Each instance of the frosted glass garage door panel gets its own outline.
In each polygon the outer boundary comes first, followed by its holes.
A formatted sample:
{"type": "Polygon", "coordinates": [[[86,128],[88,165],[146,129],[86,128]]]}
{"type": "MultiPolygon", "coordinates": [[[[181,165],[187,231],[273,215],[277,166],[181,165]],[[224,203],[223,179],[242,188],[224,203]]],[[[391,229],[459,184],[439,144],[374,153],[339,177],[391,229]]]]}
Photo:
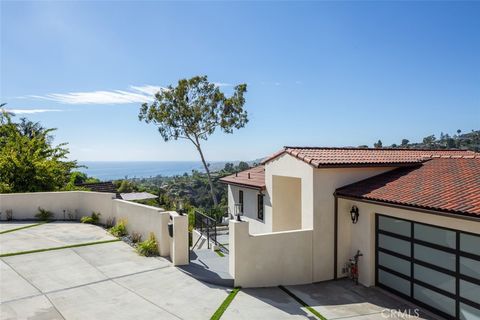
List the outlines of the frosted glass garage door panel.
{"type": "Polygon", "coordinates": [[[456,247],[456,232],[431,226],[424,225],[420,224],[414,224],[414,237],[419,240],[450,248],[455,249],[456,247]]]}
{"type": "Polygon", "coordinates": [[[460,273],[471,277],[480,280],[480,261],[479,261],[464,257],[460,257],[460,273]]]}
{"type": "Polygon", "coordinates": [[[379,216],[378,227],[379,229],[401,235],[409,237],[411,236],[411,222],[406,221],[383,216],[379,216]]]}
{"type": "Polygon", "coordinates": [[[416,284],[414,286],[414,298],[426,304],[444,312],[450,315],[455,316],[455,300],[416,284]]]}
{"type": "Polygon", "coordinates": [[[378,270],[378,282],[386,286],[404,294],[409,296],[410,294],[410,281],[404,279],[387,272],[382,270],[378,270]]]}
{"type": "Polygon", "coordinates": [[[456,256],[453,254],[421,245],[415,243],[414,248],[414,258],[431,264],[437,266],[450,270],[455,271],[456,265],[456,256]]]}
{"type": "Polygon", "coordinates": [[[476,236],[468,234],[461,233],[460,236],[460,250],[466,252],[475,254],[480,256],[480,236],[476,236]]]}
{"type": "Polygon", "coordinates": [[[480,318],[480,310],[468,305],[464,304],[465,303],[460,303],[460,319],[463,320],[479,320],[480,318]]]}
{"type": "Polygon", "coordinates": [[[410,267],[411,263],[409,261],[387,254],[382,252],[378,252],[378,264],[385,267],[403,274],[407,276],[410,276],[410,267]]]}
{"type": "Polygon", "coordinates": [[[460,280],[460,296],[464,298],[477,303],[480,304],[480,286],[470,282],[464,280],[460,280]]]}
{"type": "Polygon", "coordinates": [[[378,246],[385,249],[410,257],[411,253],[411,251],[410,242],[381,234],[379,234],[378,237],[378,246]]]}
{"type": "Polygon", "coordinates": [[[456,281],[455,277],[434,270],[429,268],[424,267],[420,265],[414,264],[414,278],[421,281],[431,285],[435,287],[449,292],[455,295],[456,289],[456,281]]]}

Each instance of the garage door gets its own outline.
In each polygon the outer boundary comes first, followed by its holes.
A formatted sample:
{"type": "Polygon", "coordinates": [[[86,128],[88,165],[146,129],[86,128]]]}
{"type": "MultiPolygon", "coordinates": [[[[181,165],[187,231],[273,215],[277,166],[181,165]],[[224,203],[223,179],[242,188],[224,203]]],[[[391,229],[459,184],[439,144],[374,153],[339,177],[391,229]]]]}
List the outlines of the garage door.
{"type": "Polygon", "coordinates": [[[412,301],[446,318],[455,319],[480,319],[480,235],[477,235],[391,217],[377,213],[376,218],[376,285],[412,301]]]}

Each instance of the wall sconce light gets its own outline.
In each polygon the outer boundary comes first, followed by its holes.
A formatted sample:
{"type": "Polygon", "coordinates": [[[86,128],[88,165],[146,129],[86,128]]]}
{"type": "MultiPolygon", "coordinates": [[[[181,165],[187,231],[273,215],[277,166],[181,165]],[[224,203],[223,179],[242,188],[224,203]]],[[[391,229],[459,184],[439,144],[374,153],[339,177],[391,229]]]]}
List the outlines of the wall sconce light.
{"type": "Polygon", "coordinates": [[[236,218],[237,216],[237,221],[242,221],[240,217],[242,214],[243,216],[242,208],[242,204],[240,203],[236,203],[234,207],[235,213],[234,211],[236,218]]]}
{"type": "Polygon", "coordinates": [[[350,212],[352,223],[355,224],[358,222],[359,214],[359,210],[357,206],[355,205],[353,205],[350,212]]]}
{"type": "Polygon", "coordinates": [[[183,199],[180,198],[177,202],[176,207],[176,211],[180,214],[178,215],[183,215],[184,213],[184,203],[183,199]]]}

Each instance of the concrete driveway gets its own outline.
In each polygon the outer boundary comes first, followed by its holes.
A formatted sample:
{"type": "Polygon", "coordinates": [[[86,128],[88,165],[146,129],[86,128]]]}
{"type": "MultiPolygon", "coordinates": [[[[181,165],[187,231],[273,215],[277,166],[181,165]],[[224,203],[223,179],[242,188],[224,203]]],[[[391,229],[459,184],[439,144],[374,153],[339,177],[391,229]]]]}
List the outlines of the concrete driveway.
{"type": "MultiPolygon", "coordinates": [[[[228,289],[205,284],[188,276],[184,273],[171,265],[169,260],[162,258],[148,258],[140,256],[128,245],[120,241],[75,248],[16,255],[0,258],[0,319],[159,319],[208,319],[216,310],[229,293],[228,289]]],[[[110,235],[101,228],[94,226],[75,223],[51,223],[0,235],[1,253],[8,253],[80,243],[113,239],[110,235]]],[[[9,229],[3,224],[3,229],[9,229]]]]}
{"type": "MultiPolygon", "coordinates": [[[[0,319],[84,319],[88,320],[129,319],[210,319],[228,295],[231,289],[206,283],[195,279],[172,265],[168,259],[140,257],[128,244],[118,241],[64,249],[0,257],[0,319]]],[[[222,319],[266,320],[271,319],[319,319],[298,301],[301,300],[328,319],[405,319],[405,312],[413,312],[417,307],[377,289],[353,285],[350,281],[343,280],[300,286],[288,286],[286,291],[276,287],[241,290],[224,313],[222,319]]],[[[55,222],[0,234],[0,254],[41,249],[115,239],[100,227],[85,224],[55,222]]],[[[0,223],[0,230],[8,230],[29,225],[25,223],[0,223]]],[[[421,311],[421,319],[439,319],[421,311]]]]}

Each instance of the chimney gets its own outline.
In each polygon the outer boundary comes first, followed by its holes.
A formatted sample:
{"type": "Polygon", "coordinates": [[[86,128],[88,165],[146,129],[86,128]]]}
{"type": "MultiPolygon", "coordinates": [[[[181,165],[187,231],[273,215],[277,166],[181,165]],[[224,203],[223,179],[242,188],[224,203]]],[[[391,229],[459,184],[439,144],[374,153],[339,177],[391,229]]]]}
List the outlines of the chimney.
{"type": "Polygon", "coordinates": [[[248,179],[250,179],[250,173],[248,173],[248,179]]]}

